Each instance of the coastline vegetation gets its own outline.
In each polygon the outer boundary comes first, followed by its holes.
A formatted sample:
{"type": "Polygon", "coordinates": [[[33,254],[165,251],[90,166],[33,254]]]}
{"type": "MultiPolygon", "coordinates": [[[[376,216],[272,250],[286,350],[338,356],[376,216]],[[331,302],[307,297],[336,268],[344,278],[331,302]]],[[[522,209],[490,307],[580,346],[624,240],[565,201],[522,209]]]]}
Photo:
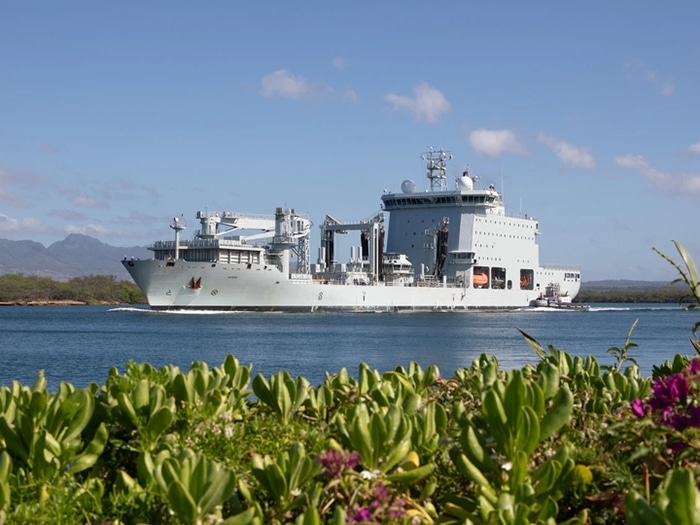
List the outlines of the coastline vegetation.
{"type": "Polygon", "coordinates": [[[103,304],[145,304],[146,300],[138,287],[132,282],[124,280],[118,280],[115,276],[103,275],[95,275],[72,278],[68,281],[57,281],[47,277],[29,276],[14,274],[0,275],[0,304],[12,305],[29,304],[84,304],[88,305],[103,304]]]}
{"type": "Polygon", "coordinates": [[[573,302],[586,304],[597,303],[660,303],[681,304],[686,300],[688,293],[686,288],[667,287],[665,288],[653,288],[641,290],[613,289],[615,290],[591,290],[581,289],[573,302]]]}
{"type": "MultiPolygon", "coordinates": [[[[78,389],[66,382],[50,393],[41,373],[33,385],[0,386],[0,523],[123,524],[395,524],[576,524],[685,525],[700,523],[700,343],[697,338],[700,322],[691,327],[691,356],[680,356],[655,366],[650,377],[642,376],[633,358],[633,325],[622,347],[609,348],[616,364],[602,367],[593,357],[573,356],[522,334],[540,361],[517,370],[503,370],[495,358],[485,355],[446,379],[434,365],[424,370],[414,363],[381,373],[361,363],[355,377],[344,369],[330,374],[317,386],[283,371],[265,378],[230,355],[218,367],[195,361],[186,372],[172,365],[157,369],[146,363],[129,363],[123,373],[113,367],[104,384],[78,389]]],[[[679,271],[694,301],[690,308],[700,307],[700,275],[685,249],[676,243],[683,265],[668,259],[679,271]]]]}

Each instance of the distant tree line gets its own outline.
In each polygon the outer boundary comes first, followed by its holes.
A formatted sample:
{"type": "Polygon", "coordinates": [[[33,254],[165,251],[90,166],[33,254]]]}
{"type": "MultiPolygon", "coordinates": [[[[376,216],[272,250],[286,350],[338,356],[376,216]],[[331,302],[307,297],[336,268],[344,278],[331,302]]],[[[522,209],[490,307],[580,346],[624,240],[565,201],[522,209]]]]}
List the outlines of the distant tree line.
{"type": "Polygon", "coordinates": [[[88,304],[142,304],[147,302],[140,290],[134,283],[123,280],[118,280],[115,276],[103,275],[94,275],[77,277],[67,281],[57,281],[47,277],[28,276],[17,274],[0,275],[0,303],[15,303],[20,304],[45,301],[50,302],[78,302],[88,304]]]}
{"type": "Polygon", "coordinates": [[[603,291],[601,290],[588,290],[582,289],[575,299],[575,302],[582,303],[672,303],[679,304],[688,302],[690,297],[687,289],[679,287],[668,287],[670,288],[636,290],[620,289],[603,291]]]}

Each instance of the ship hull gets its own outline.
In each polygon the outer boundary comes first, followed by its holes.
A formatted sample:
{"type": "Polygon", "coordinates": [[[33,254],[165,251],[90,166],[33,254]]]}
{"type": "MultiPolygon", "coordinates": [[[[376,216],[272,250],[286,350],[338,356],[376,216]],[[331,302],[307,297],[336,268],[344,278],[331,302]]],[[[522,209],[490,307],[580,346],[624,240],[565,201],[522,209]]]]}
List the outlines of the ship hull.
{"type": "MultiPolygon", "coordinates": [[[[328,283],[317,280],[288,278],[276,267],[235,264],[198,263],[181,260],[172,262],[153,260],[123,261],[125,267],[144,294],[152,310],[298,311],[350,311],[354,312],[463,310],[484,309],[496,310],[528,307],[538,294],[535,290],[507,289],[486,289],[454,286],[443,283],[409,286],[363,285],[328,283]]],[[[563,285],[562,292],[566,291],[573,297],[578,293],[579,281],[572,281],[563,285]]],[[[552,269],[548,268],[548,277],[552,277],[552,269]]]]}

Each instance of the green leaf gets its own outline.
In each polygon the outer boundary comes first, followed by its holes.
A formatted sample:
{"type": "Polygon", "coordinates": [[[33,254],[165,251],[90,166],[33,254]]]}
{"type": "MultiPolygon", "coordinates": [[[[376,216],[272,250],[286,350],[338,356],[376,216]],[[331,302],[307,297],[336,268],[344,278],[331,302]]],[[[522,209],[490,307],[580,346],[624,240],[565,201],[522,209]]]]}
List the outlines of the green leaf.
{"type": "Polygon", "coordinates": [[[436,467],[435,463],[430,463],[411,470],[385,476],[387,480],[393,483],[412,484],[426,478],[433,473],[436,467]]]}
{"type": "MultiPolygon", "coordinates": [[[[188,464],[190,465],[191,469],[187,478],[181,478],[186,487],[189,491],[192,497],[199,506],[200,500],[206,489],[208,480],[209,462],[202,456],[197,455],[187,458],[188,464]]],[[[214,463],[213,468],[217,465],[214,463]]]]}
{"type": "Polygon", "coordinates": [[[511,377],[507,382],[503,404],[509,426],[517,426],[521,413],[521,409],[525,401],[526,389],[521,370],[514,370],[511,377]]]}
{"type": "Polygon", "coordinates": [[[382,472],[387,472],[390,470],[406,457],[410,451],[411,447],[410,432],[408,432],[403,439],[402,439],[390,449],[381,465],[382,472]]]}
{"type": "Polygon", "coordinates": [[[61,437],[62,440],[69,441],[80,435],[88,424],[93,414],[95,402],[94,397],[85,390],[78,390],[71,396],[77,404],[77,411],[71,420],[65,433],[61,437]]]}
{"type": "Polygon", "coordinates": [[[462,431],[460,435],[460,443],[464,452],[473,463],[480,468],[484,468],[490,458],[482,443],[478,434],[471,421],[466,421],[462,426],[462,431]]]}
{"type": "Polygon", "coordinates": [[[156,482],[156,468],[151,452],[145,451],[139,454],[137,458],[137,471],[139,480],[142,485],[146,487],[156,482]]]}
{"type": "Polygon", "coordinates": [[[176,479],[169,485],[167,492],[168,503],[171,510],[185,523],[189,525],[197,523],[198,514],[196,504],[189,492],[185,487],[180,480],[176,479]]]}
{"type": "Polygon", "coordinates": [[[376,412],[372,414],[370,421],[370,433],[372,441],[372,449],[378,453],[387,439],[387,426],[383,418],[380,414],[376,412]]]}
{"type": "Polygon", "coordinates": [[[664,519],[663,515],[659,511],[653,507],[640,495],[636,491],[631,491],[625,497],[625,517],[628,525],[671,525],[671,523],[664,519]]]}
{"type": "Polygon", "coordinates": [[[453,447],[449,452],[451,458],[455,466],[460,473],[468,479],[480,485],[487,486],[491,486],[488,480],[484,475],[462,452],[459,448],[453,447]]]}
{"type": "Polygon", "coordinates": [[[570,416],[573,408],[573,396],[567,385],[563,385],[555,397],[551,406],[542,419],[540,423],[540,431],[539,440],[540,442],[548,438],[568,422],[570,416]]]}
{"type": "Polygon", "coordinates": [[[72,474],[82,471],[93,466],[104,450],[108,440],[108,432],[106,424],[103,421],[99,426],[93,438],[83,452],[76,457],[70,467],[69,472],[72,474]]]}
{"type": "Polygon", "coordinates": [[[550,458],[537,471],[533,479],[536,496],[540,496],[549,493],[553,489],[559,478],[561,471],[561,464],[557,461],[550,458]]]}
{"type": "Polygon", "coordinates": [[[255,517],[257,508],[253,507],[249,507],[249,508],[233,517],[230,517],[223,521],[220,525],[248,525],[252,523],[255,517]]]}
{"type": "Polygon", "coordinates": [[[152,415],[145,427],[144,432],[149,442],[155,441],[168,427],[172,421],[174,416],[170,408],[166,406],[163,406],[152,415]]]}
{"type": "Polygon", "coordinates": [[[180,402],[192,403],[194,399],[193,393],[191,392],[190,387],[187,382],[185,376],[182,372],[179,372],[174,378],[171,383],[172,392],[176,400],[180,402]]]}
{"type": "Polygon", "coordinates": [[[15,431],[4,416],[0,416],[0,433],[5,441],[5,445],[8,450],[20,458],[24,461],[27,461],[29,454],[29,449],[28,445],[15,431]]]}
{"type": "Polygon", "coordinates": [[[349,425],[349,436],[352,447],[357,450],[362,458],[364,466],[371,469],[376,468],[376,454],[374,449],[369,427],[369,417],[366,405],[362,403],[357,405],[352,415],[352,419],[349,425]]]}
{"type": "Polygon", "coordinates": [[[258,399],[270,407],[275,408],[275,400],[272,395],[269,382],[261,374],[257,374],[253,380],[253,390],[254,394],[258,397],[258,399]]]}
{"type": "Polygon", "coordinates": [[[0,482],[5,482],[9,481],[10,474],[12,470],[12,459],[10,455],[7,450],[3,450],[0,456],[0,482]]]}
{"type": "Polygon", "coordinates": [[[131,424],[135,428],[139,428],[140,422],[133,405],[131,401],[128,397],[125,392],[119,392],[116,397],[117,402],[122,414],[126,417],[126,422],[131,424]]]}
{"type": "Polygon", "coordinates": [[[149,406],[149,400],[150,396],[149,393],[150,387],[148,379],[142,379],[137,382],[133,392],[133,403],[134,410],[138,413],[145,409],[145,408],[149,406]]]}
{"type": "Polygon", "coordinates": [[[322,521],[319,512],[314,505],[308,507],[304,513],[297,519],[296,523],[299,525],[321,525],[322,521]]]}
{"type": "Polygon", "coordinates": [[[545,400],[548,400],[556,394],[560,386],[560,373],[558,368],[548,361],[542,361],[537,368],[540,375],[539,381],[542,388],[545,400]]]}
{"type": "Polygon", "coordinates": [[[536,339],[525,332],[519,329],[517,330],[524,336],[530,347],[537,356],[544,360],[546,357],[546,353],[543,347],[536,339]]]}
{"type": "Polygon", "coordinates": [[[217,505],[221,505],[235,490],[237,483],[233,472],[222,468],[216,472],[216,474],[209,482],[206,490],[198,502],[202,512],[207,513],[214,509],[217,505]]]}
{"type": "Polygon", "coordinates": [[[516,445],[517,449],[524,451],[529,457],[535,450],[539,442],[540,432],[540,425],[535,411],[529,406],[523,406],[517,430],[516,445]]]}
{"type": "Polygon", "coordinates": [[[675,525],[694,525],[700,523],[700,495],[692,472],[687,469],[677,469],[668,471],[661,485],[657,491],[661,491],[665,492],[670,503],[665,510],[665,515],[667,520],[675,525]]]}

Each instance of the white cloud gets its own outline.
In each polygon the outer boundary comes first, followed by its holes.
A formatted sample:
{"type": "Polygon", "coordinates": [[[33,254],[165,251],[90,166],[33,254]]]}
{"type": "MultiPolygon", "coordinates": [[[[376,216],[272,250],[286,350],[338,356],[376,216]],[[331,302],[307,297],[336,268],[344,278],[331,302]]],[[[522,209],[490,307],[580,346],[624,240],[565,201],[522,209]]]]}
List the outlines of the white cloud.
{"type": "Polygon", "coordinates": [[[624,64],[624,68],[628,77],[633,80],[639,80],[651,84],[663,96],[670,96],[675,90],[675,85],[673,79],[669,77],[660,78],[658,73],[654,70],[650,68],[644,63],[640,61],[630,61],[624,64]]]}
{"type": "Polygon", "coordinates": [[[328,85],[307,81],[302,75],[295,75],[284,69],[280,69],[263,77],[261,83],[263,96],[272,98],[277,97],[288,98],[294,100],[299,100],[323,97],[325,96],[351,102],[356,102],[359,98],[356,92],[350,89],[339,91],[328,85]]]}
{"type": "Polygon", "coordinates": [[[700,195],[700,175],[693,174],[681,175],[676,175],[659,169],[654,166],[642,155],[630,155],[621,156],[615,157],[616,164],[622,167],[633,169],[649,181],[652,186],[666,193],[684,196],[700,195]]]}
{"type": "Polygon", "coordinates": [[[73,205],[83,208],[91,208],[91,209],[104,207],[108,207],[105,202],[101,202],[94,198],[83,195],[77,195],[72,199],[73,205]]]}
{"type": "Polygon", "coordinates": [[[29,201],[20,197],[16,194],[6,191],[4,188],[0,187],[0,204],[6,205],[10,207],[19,208],[29,207],[30,205],[29,201]]]}
{"type": "Polygon", "coordinates": [[[700,142],[695,142],[697,143],[691,144],[688,148],[689,152],[697,154],[700,154],[700,142]]]}
{"type": "Polygon", "coordinates": [[[344,91],[339,94],[341,99],[346,101],[356,103],[359,99],[359,95],[353,90],[349,89],[344,91]]]}
{"type": "Polygon", "coordinates": [[[596,165],[595,160],[589,152],[587,148],[583,147],[579,147],[553,137],[540,133],[537,140],[547,146],[556,153],[557,156],[563,164],[579,168],[594,169],[596,165]]]}
{"type": "Polygon", "coordinates": [[[88,216],[83,213],[73,209],[56,209],[49,212],[48,215],[53,217],[57,217],[61,218],[65,220],[87,220],[88,216]]]}
{"type": "Polygon", "coordinates": [[[347,66],[347,60],[341,57],[335,57],[337,58],[333,58],[332,63],[335,68],[341,70],[345,69],[347,66]]]}
{"type": "Polygon", "coordinates": [[[38,233],[43,233],[47,231],[46,226],[40,221],[34,218],[25,218],[19,219],[10,217],[4,214],[0,214],[0,234],[21,234],[25,236],[38,233]]]}
{"type": "Polygon", "coordinates": [[[684,178],[681,182],[681,186],[682,190],[685,194],[700,195],[700,175],[691,175],[684,178]]]}
{"type": "Polygon", "coordinates": [[[308,82],[304,77],[294,75],[284,69],[280,69],[263,77],[262,82],[262,92],[264,96],[270,97],[274,97],[278,96],[298,100],[312,94],[318,90],[318,86],[308,82]]]}
{"type": "Polygon", "coordinates": [[[12,207],[29,207],[34,200],[34,196],[42,193],[45,189],[48,181],[43,177],[38,176],[26,170],[8,169],[0,166],[0,203],[12,207]],[[10,187],[20,190],[17,192],[9,191],[10,187]]]}
{"type": "Polygon", "coordinates": [[[437,122],[442,115],[450,110],[451,106],[442,92],[432,87],[424,82],[414,88],[414,98],[397,95],[392,93],[385,96],[384,99],[391,104],[396,111],[405,110],[412,114],[416,120],[432,123],[437,122]]]}
{"type": "Polygon", "coordinates": [[[469,134],[468,141],[472,148],[479,153],[491,156],[497,156],[505,153],[522,154],[528,153],[526,149],[518,140],[515,134],[509,130],[495,130],[479,129],[473,131],[469,134]]]}
{"type": "Polygon", "coordinates": [[[110,230],[101,225],[97,224],[88,224],[90,225],[81,226],[67,225],[64,229],[67,234],[76,233],[87,235],[92,237],[96,237],[103,236],[108,237],[110,233],[110,230]]]}

